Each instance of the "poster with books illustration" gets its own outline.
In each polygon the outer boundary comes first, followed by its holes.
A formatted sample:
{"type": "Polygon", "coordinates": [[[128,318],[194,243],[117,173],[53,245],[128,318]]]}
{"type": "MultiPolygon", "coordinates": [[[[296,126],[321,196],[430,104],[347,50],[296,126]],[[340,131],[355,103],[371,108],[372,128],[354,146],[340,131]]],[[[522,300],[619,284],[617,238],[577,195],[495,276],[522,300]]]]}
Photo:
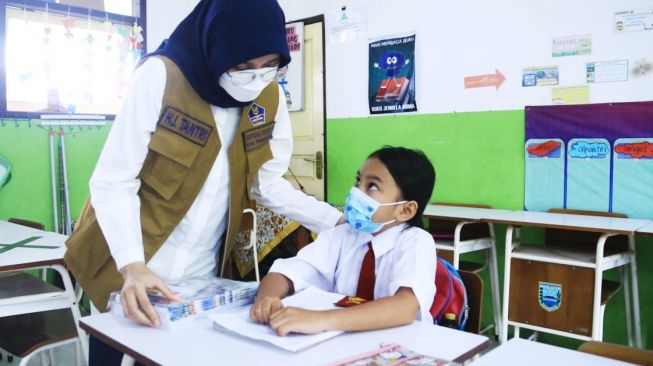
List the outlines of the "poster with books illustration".
{"type": "Polygon", "coordinates": [[[377,114],[411,112],[417,111],[415,89],[415,34],[409,34],[373,40],[369,43],[369,71],[368,94],[370,113],[377,114]]]}

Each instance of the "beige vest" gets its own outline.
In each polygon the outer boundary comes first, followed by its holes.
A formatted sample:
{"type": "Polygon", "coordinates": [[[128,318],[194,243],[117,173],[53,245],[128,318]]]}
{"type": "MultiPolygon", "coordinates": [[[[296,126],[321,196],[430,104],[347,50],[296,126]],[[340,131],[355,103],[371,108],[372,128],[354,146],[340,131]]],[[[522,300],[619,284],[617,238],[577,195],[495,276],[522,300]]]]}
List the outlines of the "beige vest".
{"type": "MultiPolygon", "coordinates": [[[[145,260],[149,261],[183,218],[199,193],[219,152],[221,145],[210,105],[198,96],[181,71],[172,61],[160,56],[166,67],[166,84],[160,117],[148,147],[148,152],[139,176],[142,183],[138,193],[141,203],[140,213],[145,260]]],[[[243,208],[250,205],[252,184],[261,165],[273,157],[269,143],[272,133],[279,100],[277,83],[271,83],[254,102],[244,108],[237,130],[229,150],[230,191],[229,219],[224,243],[223,260],[231,252],[240,224],[243,208]]],[[[104,312],[110,292],[120,290],[123,282],[98,223],[93,209],[88,198],[81,212],[77,227],[66,243],[67,249],[64,259],[68,268],[98,309],[104,312]]]]}

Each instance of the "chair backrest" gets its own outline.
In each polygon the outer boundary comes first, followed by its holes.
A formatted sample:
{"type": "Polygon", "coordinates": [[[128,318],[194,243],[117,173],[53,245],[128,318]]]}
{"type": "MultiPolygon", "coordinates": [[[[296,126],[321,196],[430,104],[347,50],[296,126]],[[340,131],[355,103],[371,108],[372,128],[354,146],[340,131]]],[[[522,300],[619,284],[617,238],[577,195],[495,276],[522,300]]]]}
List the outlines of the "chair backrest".
{"type": "Polygon", "coordinates": [[[32,221],[18,218],[9,218],[8,221],[9,222],[20,225],[40,230],[45,230],[45,225],[39,222],[32,221]]]}
{"type": "MultiPolygon", "coordinates": [[[[545,230],[545,244],[552,246],[557,246],[582,250],[594,250],[598,239],[602,233],[595,233],[549,228],[545,230]]],[[[552,208],[547,212],[564,214],[622,218],[628,218],[625,214],[600,211],[576,210],[568,209],[552,208]]],[[[625,251],[628,247],[628,240],[626,236],[620,235],[608,238],[605,247],[605,255],[609,255],[625,251]]]]}
{"type": "Polygon", "coordinates": [[[483,279],[477,274],[472,272],[462,271],[458,271],[466,288],[468,301],[469,310],[467,322],[464,330],[471,333],[480,334],[481,328],[481,321],[483,301],[483,279]]]}
{"type": "MultiPolygon", "coordinates": [[[[458,223],[457,221],[430,218],[428,224],[428,231],[437,239],[448,239],[453,240],[453,236],[455,228],[458,223]]],[[[464,226],[461,231],[461,240],[469,240],[488,237],[490,236],[490,231],[488,223],[471,223],[464,226]]],[[[477,208],[493,208],[489,205],[477,204],[469,204],[445,202],[432,202],[432,204],[446,206],[451,206],[477,208]]]]}
{"type": "Polygon", "coordinates": [[[653,350],[639,349],[622,345],[604,342],[592,341],[586,341],[578,349],[579,351],[622,361],[645,366],[653,366],[653,350]]]}

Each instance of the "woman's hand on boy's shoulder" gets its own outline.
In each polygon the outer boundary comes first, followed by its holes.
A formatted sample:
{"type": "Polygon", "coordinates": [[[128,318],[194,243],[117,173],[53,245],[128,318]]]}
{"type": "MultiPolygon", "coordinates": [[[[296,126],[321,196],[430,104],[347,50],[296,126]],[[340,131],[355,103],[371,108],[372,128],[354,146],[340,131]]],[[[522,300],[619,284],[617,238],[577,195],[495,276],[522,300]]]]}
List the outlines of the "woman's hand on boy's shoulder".
{"type": "Polygon", "coordinates": [[[276,296],[264,296],[260,298],[258,296],[255,302],[250,309],[250,317],[255,321],[261,324],[269,324],[270,322],[271,315],[283,308],[283,304],[280,297],[276,296]]]}

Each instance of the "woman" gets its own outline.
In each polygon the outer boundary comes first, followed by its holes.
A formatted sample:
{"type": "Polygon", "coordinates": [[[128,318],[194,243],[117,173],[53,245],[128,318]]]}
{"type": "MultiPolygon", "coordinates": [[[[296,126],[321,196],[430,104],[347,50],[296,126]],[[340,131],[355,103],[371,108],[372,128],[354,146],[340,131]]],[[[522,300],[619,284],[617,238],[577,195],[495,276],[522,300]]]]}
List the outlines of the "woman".
{"type": "Polygon", "coordinates": [[[253,200],[318,232],[334,226],[342,216],[337,210],[296,190],[282,177],[287,169],[292,151],[292,133],[284,96],[274,80],[277,69],[288,64],[290,60],[285,33],[285,18],[276,0],[247,0],[247,7],[239,0],[202,0],[156,51],[148,55],[135,72],[120,112],[117,116],[90,181],[90,199],[85,206],[76,229],[67,243],[66,263],[96,308],[105,310],[109,293],[120,290],[125,316],[143,325],[158,326],[158,319],[146,295],[147,291],[158,290],[173,300],[174,297],[164,282],[223,271],[217,265],[231,249],[239,226],[242,209],[253,200]]]}

